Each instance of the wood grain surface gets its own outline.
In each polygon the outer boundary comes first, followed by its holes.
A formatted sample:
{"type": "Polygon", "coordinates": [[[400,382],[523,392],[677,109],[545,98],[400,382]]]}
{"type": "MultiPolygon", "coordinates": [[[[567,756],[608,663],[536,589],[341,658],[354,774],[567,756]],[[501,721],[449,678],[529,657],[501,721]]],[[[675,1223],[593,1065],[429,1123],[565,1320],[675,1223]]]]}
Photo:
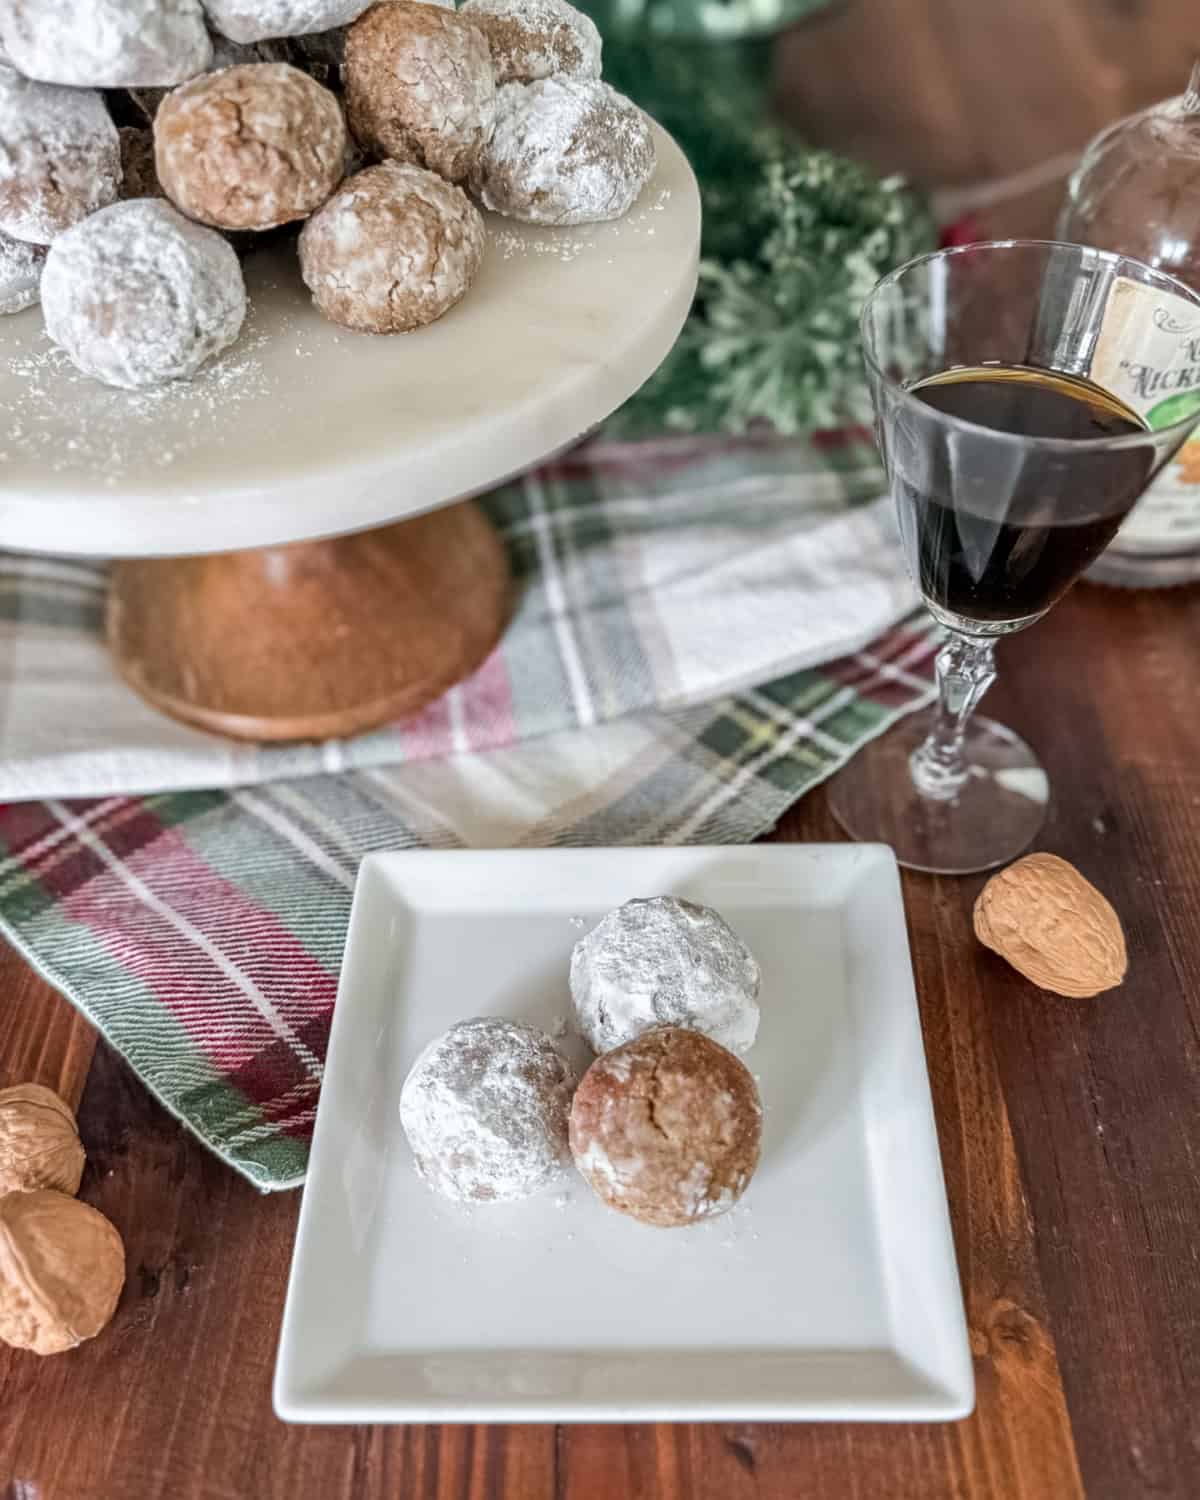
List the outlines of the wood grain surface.
{"type": "MultiPolygon", "coordinates": [[[[97,1342],[48,1361],[0,1351],[0,1500],[292,1500],[887,1500],[1194,1500],[1200,1493],[1200,831],[1200,589],[1137,594],[1080,586],[1035,630],[1006,644],[988,710],[1024,734],[1043,756],[1055,794],[1042,846],[1073,860],[1112,898],[1126,925],[1132,967],[1122,990],[1089,1002],[1041,995],[972,940],[969,911],[980,881],[906,876],[905,895],[930,1073],[978,1381],[977,1413],[953,1426],[817,1425],[287,1429],[270,1414],[269,1388],[298,1196],[260,1197],[182,1132],[81,1020],[11,952],[0,958],[0,1083],[41,1080],[77,1100],[90,1159],[82,1191],[123,1229],[130,1279],[114,1324],[97,1342]]],[[[1107,117],[1178,88],[1200,38],[1200,11],[1188,0],[854,0],[799,31],[781,46],[780,94],[809,134],[943,184],[1014,169],[1081,142],[1107,117]]],[[[793,809],[776,836],[809,840],[839,837],[819,791],[793,809]]],[[[1051,198],[994,209],[995,227],[1041,228],[1051,198]]]]}
{"type": "Polygon", "coordinates": [[[334,538],[212,555],[126,560],[114,565],[108,596],[107,635],[116,665],[130,686],[165,713],[210,732],[253,741],[316,740],[350,736],[416,713],[481,664],[499,639],[511,611],[512,582],[502,540],[479,506],[469,500],[386,526],[334,538]]]}

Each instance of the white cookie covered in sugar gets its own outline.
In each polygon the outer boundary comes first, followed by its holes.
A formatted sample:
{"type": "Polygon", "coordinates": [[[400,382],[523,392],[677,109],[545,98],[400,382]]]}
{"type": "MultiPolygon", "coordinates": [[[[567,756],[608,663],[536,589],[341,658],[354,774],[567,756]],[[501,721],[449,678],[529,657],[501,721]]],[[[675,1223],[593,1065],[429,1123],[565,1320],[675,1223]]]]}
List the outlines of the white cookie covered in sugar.
{"type": "Polygon", "coordinates": [[[735,1053],[745,1052],[754,1043],[759,1022],[760,967],[742,941],[717,912],[707,907],[671,896],[632,900],[611,912],[574,947],[570,968],[570,987],[579,1029],[596,1052],[604,1053],[630,1042],[655,1026],[674,1026],[701,1032],[735,1053]]]}
{"type": "Polygon", "coordinates": [[[118,203],[95,214],[58,237],[48,255],[42,281],[42,301],[47,332],[81,371],[113,386],[135,389],[192,377],[204,363],[237,339],[246,313],[246,295],[240,266],[234,251],[221,235],[185,218],[163,200],[142,199],[118,203]]]}
{"type": "Polygon", "coordinates": [[[100,94],[94,90],[74,89],[27,80],[11,68],[0,66],[0,232],[36,244],[48,244],[61,232],[118,198],[122,177],[118,133],[100,94]]]}
{"type": "Polygon", "coordinates": [[[0,8],[0,41],[15,67],[26,76],[44,82],[83,87],[146,87],[175,85],[205,70],[211,62],[212,48],[200,0],[6,0],[0,8]]]}
{"type": "Polygon", "coordinates": [[[236,42],[246,43],[327,31],[349,24],[367,9],[374,0],[203,0],[211,22],[218,32],[236,42]]]}
{"type": "Polygon", "coordinates": [[[601,74],[602,42],[600,32],[591,18],[564,0],[467,0],[460,13],[483,31],[489,42],[497,84],[513,81],[530,82],[558,75],[598,79],[601,74]]]}
{"type": "Polygon", "coordinates": [[[489,209],[526,222],[557,226],[568,226],[619,218],[629,210],[654,172],[657,156],[646,116],[629,100],[599,80],[555,77],[529,84],[507,83],[497,91],[494,131],[481,152],[471,176],[472,188],[489,209]]]}
{"type": "Polygon", "coordinates": [[[36,304],[39,299],[39,285],[47,252],[45,247],[34,245],[0,234],[0,314],[9,314],[21,311],[36,304]]]}
{"type": "Polygon", "coordinates": [[[299,248],[301,272],[320,310],[333,321],[359,331],[388,334],[409,331],[440,318],[466,294],[480,267],[486,240],[482,216],[462,190],[414,164],[386,161],[350,177],[303,228],[299,248]]]}
{"type": "Polygon", "coordinates": [[[432,1189],[453,1200],[470,1203],[510,1201],[527,1197],[559,1174],[568,1161],[568,1115],[576,1079],[570,1066],[557,1051],[548,1036],[531,1026],[494,1017],[461,1021],[426,1047],[409,1071],[400,1096],[400,1119],[422,1177],[432,1189]]]}

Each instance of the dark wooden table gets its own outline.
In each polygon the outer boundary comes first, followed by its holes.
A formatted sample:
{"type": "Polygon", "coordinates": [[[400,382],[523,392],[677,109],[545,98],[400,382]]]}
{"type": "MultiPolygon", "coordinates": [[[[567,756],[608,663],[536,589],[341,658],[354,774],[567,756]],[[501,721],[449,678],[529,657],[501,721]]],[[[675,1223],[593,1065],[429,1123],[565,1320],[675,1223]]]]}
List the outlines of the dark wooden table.
{"type": "MultiPolygon", "coordinates": [[[[121,1227],[129,1252],[129,1282],[114,1324],[98,1341],[56,1359],[0,1351],[0,1500],[295,1500],[931,1500],[1197,1500],[1200,1484],[1200,589],[1134,595],[1081,586],[1038,628],[1002,647],[1002,676],[987,705],[1039,747],[1056,793],[1042,845],[1078,863],[1109,895],[1126,923],[1132,970],[1120,991],[1083,1003],[1041,995],[973,943],[969,911],[980,881],[906,877],[905,896],[933,1090],[976,1369],[978,1411],[955,1426],[722,1426],[288,1429],[273,1418],[268,1393],[299,1196],[260,1197],[182,1132],[77,1015],[11,953],[0,956],[0,1084],[39,1079],[77,1102],[90,1160],[82,1191],[121,1227]]],[[[1200,40],[1200,12],[1187,0],[857,0],[798,32],[779,49],[782,102],[811,135],[938,183],[1006,173],[1080,143],[1107,118],[1179,88],[1200,40]]],[[[839,837],[818,792],[784,819],[778,838],[813,840],[839,837]]],[[[1054,190],[993,211],[995,228],[1044,229],[1054,190]]]]}

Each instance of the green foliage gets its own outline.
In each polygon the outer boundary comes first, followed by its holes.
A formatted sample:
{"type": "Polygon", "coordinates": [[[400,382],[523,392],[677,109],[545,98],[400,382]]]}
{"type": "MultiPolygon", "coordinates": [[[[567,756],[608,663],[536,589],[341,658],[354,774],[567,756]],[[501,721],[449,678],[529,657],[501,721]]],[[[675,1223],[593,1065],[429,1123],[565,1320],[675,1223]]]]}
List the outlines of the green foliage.
{"type": "Polygon", "coordinates": [[[701,277],[696,304],[678,344],[660,371],[611,421],[609,432],[626,437],[658,431],[742,430],[763,423],[787,434],[870,419],[859,353],[858,317],[863,300],[881,274],[935,244],[934,226],[925,206],[895,177],[883,179],[835,153],[805,147],[784,130],[760,122],[757,101],[762,97],[760,59],[729,48],[690,49],[643,44],[636,49],[606,45],[606,73],[678,138],[698,175],[704,211],[701,277]]]}

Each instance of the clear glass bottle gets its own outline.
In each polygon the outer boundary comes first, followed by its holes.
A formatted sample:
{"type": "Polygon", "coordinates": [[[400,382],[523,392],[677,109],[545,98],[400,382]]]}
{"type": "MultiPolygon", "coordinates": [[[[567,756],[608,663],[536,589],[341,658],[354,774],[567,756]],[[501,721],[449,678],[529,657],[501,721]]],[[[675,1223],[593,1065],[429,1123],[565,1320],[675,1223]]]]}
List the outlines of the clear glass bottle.
{"type": "MultiPolygon", "coordinates": [[[[1200,63],[1195,64],[1187,92],[1113,124],[1091,142],[1070,181],[1058,224],[1057,238],[1130,255],[1200,290],[1200,63]]],[[[1157,586],[1200,578],[1200,427],[1149,490],[1088,576],[1099,581],[1137,586],[1157,586]]],[[[1135,371],[1112,372],[1114,389],[1155,427],[1177,420],[1191,400],[1200,408],[1200,327],[1187,318],[1161,329],[1161,339],[1135,371]]],[[[1093,377],[1106,384],[1103,370],[1093,370],[1093,377]]]]}

